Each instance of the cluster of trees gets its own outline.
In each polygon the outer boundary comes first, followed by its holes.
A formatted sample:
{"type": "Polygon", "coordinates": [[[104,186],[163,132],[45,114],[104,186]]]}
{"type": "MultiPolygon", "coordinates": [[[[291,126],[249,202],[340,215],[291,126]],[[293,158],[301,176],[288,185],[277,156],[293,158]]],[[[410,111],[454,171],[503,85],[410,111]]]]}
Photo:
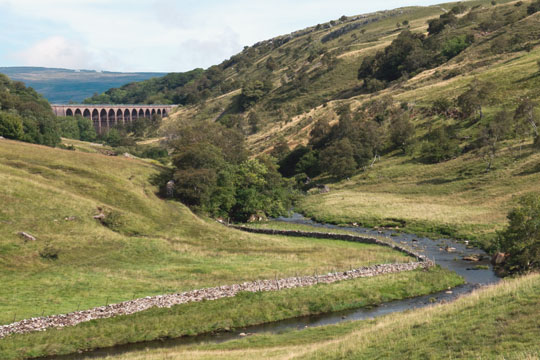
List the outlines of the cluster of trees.
{"type": "Polygon", "coordinates": [[[459,35],[448,38],[443,42],[435,41],[419,33],[414,33],[408,30],[403,30],[391,44],[382,51],[380,51],[374,56],[369,56],[365,57],[358,71],[358,78],[364,81],[364,88],[369,91],[376,91],[385,87],[388,83],[399,79],[403,77],[410,77],[424,70],[435,67],[456,56],[472,44],[474,37],[469,35],[459,35]]]}
{"type": "Polygon", "coordinates": [[[199,123],[180,127],[175,138],[168,144],[173,150],[174,173],[162,177],[166,181],[172,176],[174,183],[174,196],[192,208],[214,216],[219,216],[239,221],[247,221],[251,215],[278,216],[286,213],[291,206],[292,184],[281,176],[273,159],[265,156],[254,159],[247,156],[242,133],[235,129],[230,129],[218,123],[199,123]]]}
{"type": "Polygon", "coordinates": [[[6,76],[0,73],[0,136],[7,138],[50,146],[57,146],[60,142],[60,130],[57,124],[55,115],[52,111],[48,102],[31,88],[27,88],[22,82],[13,82],[6,76]]]}
{"type": "Polygon", "coordinates": [[[404,152],[410,146],[414,138],[415,130],[411,120],[411,112],[404,106],[396,107],[392,98],[384,97],[368,103],[361,109],[353,113],[348,105],[338,109],[339,121],[336,125],[330,126],[328,119],[323,118],[316,122],[310,134],[311,138],[307,146],[299,146],[289,153],[287,145],[282,141],[275,146],[273,155],[279,158],[280,172],[285,176],[290,177],[295,176],[299,179],[316,176],[324,172],[338,179],[349,177],[361,169],[372,165],[383,151],[399,150],[404,152]]]}
{"type": "Polygon", "coordinates": [[[170,73],[163,77],[127,84],[119,88],[114,88],[109,90],[102,94],[96,94],[83,102],[94,104],[130,104],[134,103],[145,104],[179,104],[184,105],[191,104],[195,104],[211,96],[228,92],[239,87],[239,84],[233,81],[226,81],[223,72],[223,65],[213,66],[206,70],[198,69],[183,73],[170,73]]]}
{"type": "Polygon", "coordinates": [[[67,117],[57,117],[57,121],[60,131],[61,137],[72,139],[86,141],[94,141],[97,137],[97,135],[91,120],[78,115],[74,117],[69,116],[67,117]]]}

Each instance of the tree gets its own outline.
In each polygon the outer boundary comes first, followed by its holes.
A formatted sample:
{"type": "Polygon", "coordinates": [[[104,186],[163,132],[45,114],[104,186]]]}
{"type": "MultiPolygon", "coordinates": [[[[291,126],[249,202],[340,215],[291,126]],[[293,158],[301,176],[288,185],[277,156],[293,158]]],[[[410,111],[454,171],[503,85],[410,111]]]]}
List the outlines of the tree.
{"type": "Polygon", "coordinates": [[[23,138],[24,134],[23,127],[23,120],[19,116],[1,111],[0,112],[0,135],[6,138],[18,140],[23,138]]]}
{"type": "Polygon", "coordinates": [[[515,112],[514,119],[517,121],[523,121],[527,122],[530,126],[534,135],[535,139],[538,138],[539,133],[538,132],[538,126],[537,128],[535,109],[537,104],[527,97],[521,99],[515,112]]]}
{"type": "Polygon", "coordinates": [[[80,139],[80,132],[77,119],[73,117],[57,117],[61,133],[61,136],[66,138],[78,140],[80,139]]]}
{"type": "Polygon", "coordinates": [[[283,159],[290,151],[290,149],[287,140],[282,136],[281,136],[274,147],[271,152],[271,155],[278,160],[278,161],[283,159]]]}
{"type": "Polygon", "coordinates": [[[82,117],[81,116],[77,116],[76,115],[78,128],[79,128],[80,140],[85,141],[93,141],[95,140],[97,135],[91,119],[82,117]]]}
{"type": "Polygon", "coordinates": [[[278,65],[275,60],[271,55],[267,60],[265,66],[266,64],[266,68],[271,71],[275,71],[278,67],[278,65]]]}
{"type": "Polygon", "coordinates": [[[345,178],[353,175],[356,170],[356,162],[354,158],[354,150],[348,138],[344,138],[335,142],[325,149],[320,152],[320,159],[321,167],[329,174],[339,179],[345,178]]]}
{"type": "Polygon", "coordinates": [[[259,130],[260,123],[260,119],[256,112],[254,111],[252,112],[250,112],[248,116],[248,123],[250,127],[251,133],[254,134],[258,132],[259,130]]]}
{"type": "Polygon", "coordinates": [[[512,210],[508,215],[509,225],[505,230],[498,234],[498,250],[503,253],[507,254],[508,258],[504,264],[505,270],[511,273],[522,273],[534,270],[540,269],[540,194],[530,194],[521,198],[517,207],[512,210]]]}
{"type": "Polygon", "coordinates": [[[447,130],[443,128],[437,128],[428,135],[428,141],[424,143],[421,149],[421,157],[424,162],[429,163],[437,163],[452,159],[461,152],[458,141],[450,137],[447,130]]]}
{"type": "Polygon", "coordinates": [[[504,110],[497,113],[492,121],[483,128],[480,135],[480,141],[483,147],[480,153],[486,162],[486,172],[491,170],[492,165],[499,147],[500,141],[508,134],[510,127],[510,114],[504,110]]]}
{"type": "Polygon", "coordinates": [[[540,1],[538,0],[537,0],[527,7],[527,13],[528,15],[532,15],[539,11],[540,11],[540,1]]]}
{"type": "Polygon", "coordinates": [[[390,140],[393,146],[393,147],[401,149],[403,152],[412,143],[415,133],[415,128],[409,118],[409,113],[403,112],[393,117],[390,126],[390,140]]]}
{"type": "Polygon", "coordinates": [[[254,105],[266,95],[272,88],[272,82],[268,79],[264,81],[257,80],[248,82],[243,86],[241,95],[240,96],[240,105],[245,111],[254,105]]]}
{"type": "Polygon", "coordinates": [[[489,82],[485,82],[477,80],[475,80],[469,85],[469,89],[458,97],[457,104],[461,111],[463,118],[467,118],[473,115],[477,115],[479,120],[483,118],[483,114],[482,107],[488,100],[491,93],[495,87],[495,85],[489,82]]]}

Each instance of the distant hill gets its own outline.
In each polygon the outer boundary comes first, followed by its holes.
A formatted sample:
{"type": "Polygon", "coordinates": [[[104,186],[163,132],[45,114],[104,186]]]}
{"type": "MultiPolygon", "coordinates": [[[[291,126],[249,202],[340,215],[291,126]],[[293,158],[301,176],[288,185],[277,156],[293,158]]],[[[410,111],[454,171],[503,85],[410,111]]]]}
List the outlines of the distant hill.
{"type": "Polygon", "coordinates": [[[62,104],[72,102],[80,102],[96,93],[101,93],[113,87],[118,87],[131,82],[138,81],[143,81],[151,78],[166,75],[163,73],[131,73],[109,72],[99,72],[91,70],[74,70],[55,68],[29,67],[0,67],[0,72],[9,76],[12,80],[21,81],[43,95],[49,102],[62,104]]]}

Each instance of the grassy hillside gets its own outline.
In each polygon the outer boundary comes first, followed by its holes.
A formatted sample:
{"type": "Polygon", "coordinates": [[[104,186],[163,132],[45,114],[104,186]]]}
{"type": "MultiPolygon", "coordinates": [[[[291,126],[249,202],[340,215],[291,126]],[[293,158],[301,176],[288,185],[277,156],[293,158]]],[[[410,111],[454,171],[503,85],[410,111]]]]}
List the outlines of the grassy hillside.
{"type": "Polygon", "coordinates": [[[277,335],[257,335],[216,345],[185,346],[169,349],[163,349],[134,352],[124,355],[107,357],[107,359],[227,359],[254,358],[277,359],[386,359],[390,358],[431,359],[540,359],[540,346],[537,340],[540,315],[540,276],[536,274],[517,279],[508,280],[500,284],[479,290],[450,304],[443,304],[399,314],[394,314],[373,320],[348,322],[343,324],[297,331],[290,331],[277,335]]]}
{"type": "Polygon", "coordinates": [[[203,287],[299,273],[312,274],[315,269],[322,270],[397,261],[408,261],[408,257],[388,249],[368,245],[343,243],[332,241],[253,235],[227,229],[213,221],[200,219],[179,203],[160,200],[155,194],[157,189],[149,183],[157,173],[156,165],[133,159],[49,148],[5,140],[0,140],[0,198],[4,206],[0,212],[0,275],[3,290],[0,294],[0,323],[8,323],[15,319],[87,308],[153,294],[167,293],[203,287]],[[26,232],[35,237],[36,241],[25,240],[18,232],[26,232]],[[92,217],[101,212],[107,216],[102,223],[92,217]]]}

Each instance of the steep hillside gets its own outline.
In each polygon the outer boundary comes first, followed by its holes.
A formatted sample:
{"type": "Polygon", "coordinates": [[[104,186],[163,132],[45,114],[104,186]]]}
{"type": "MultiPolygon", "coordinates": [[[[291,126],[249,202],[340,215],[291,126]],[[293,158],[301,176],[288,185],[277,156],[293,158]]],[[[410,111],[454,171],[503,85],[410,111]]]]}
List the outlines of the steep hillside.
{"type": "Polygon", "coordinates": [[[371,226],[396,226],[411,231],[475,239],[489,247],[496,231],[504,227],[506,213],[514,205],[516,196],[535,190],[538,173],[535,133],[539,100],[540,18],[538,1],[478,1],[447,3],[429,7],[411,7],[365,15],[346,17],[253,45],[173,91],[189,99],[161,128],[164,137],[174,132],[178,125],[195,121],[215,121],[242,130],[254,155],[269,151],[281,161],[282,172],[304,181],[306,174],[320,182],[334,182],[340,178],[351,179],[333,187],[332,194],[309,196],[299,207],[309,215],[321,220],[342,223],[356,222],[371,226]],[[298,144],[308,146],[289,154],[298,144]]]}

